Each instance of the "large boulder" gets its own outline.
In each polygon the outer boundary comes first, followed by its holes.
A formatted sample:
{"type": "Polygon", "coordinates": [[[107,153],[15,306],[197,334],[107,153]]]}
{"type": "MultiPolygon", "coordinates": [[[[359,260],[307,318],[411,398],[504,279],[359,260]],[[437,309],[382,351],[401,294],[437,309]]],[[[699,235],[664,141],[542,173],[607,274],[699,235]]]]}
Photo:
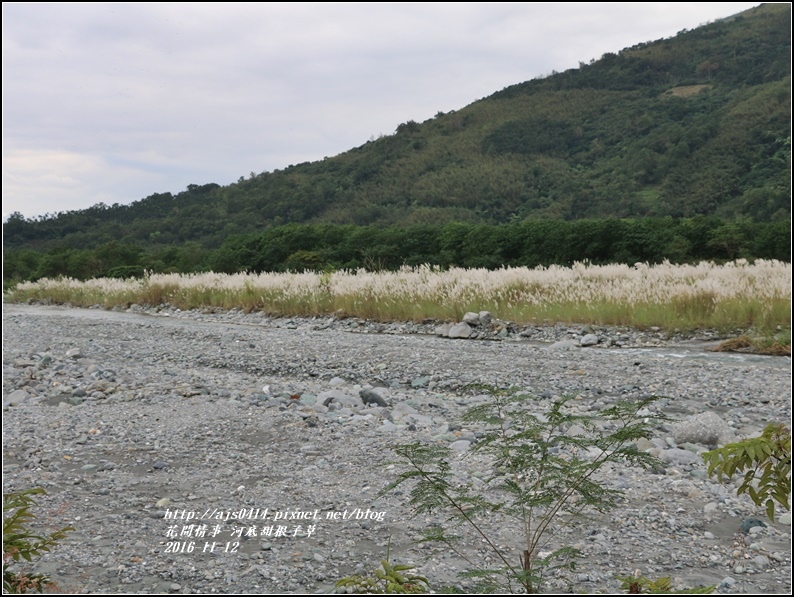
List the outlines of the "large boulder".
{"type": "Polygon", "coordinates": [[[734,432],[720,416],[712,412],[704,412],[689,417],[683,421],[672,426],[672,432],[673,438],[677,444],[690,443],[713,447],[734,441],[735,437],[734,432]]]}
{"type": "Polygon", "coordinates": [[[363,404],[360,399],[349,395],[340,390],[328,390],[317,395],[317,401],[327,407],[330,407],[331,403],[336,403],[345,407],[361,407],[363,404]]]}
{"type": "Polygon", "coordinates": [[[463,339],[471,337],[472,333],[472,328],[466,322],[462,322],[450,327],[448,334],[448,338],[461,338],[463,339]]]}
{"type": "Polygon", "coordinates": [[[480,317],[479,313],[467,312],[463,317],[463,322],[469,325],[474,326],[480,326],[480,317]]]}

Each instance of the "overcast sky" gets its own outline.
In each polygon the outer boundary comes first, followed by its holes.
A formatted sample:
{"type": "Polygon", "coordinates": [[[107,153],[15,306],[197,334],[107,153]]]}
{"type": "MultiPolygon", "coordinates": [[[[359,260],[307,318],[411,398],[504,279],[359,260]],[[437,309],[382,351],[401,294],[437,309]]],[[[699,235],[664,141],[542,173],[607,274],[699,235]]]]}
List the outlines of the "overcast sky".
{"type": "Polygon", "coordinates": [[[663,38],[758,5],[740,2],[632,3],[152,3],[2,3],[3,77],[3,218],[16,210],[27,216],[86,208],[98,203],[129,203],[157,192],[181,192],[188,184],[231,183],[241,177],[338,154],[381,134],[392,134],[401,122],[426,120],[440,111],[456,110],[507,86],[566,69],[641,42],[663,38]]]}

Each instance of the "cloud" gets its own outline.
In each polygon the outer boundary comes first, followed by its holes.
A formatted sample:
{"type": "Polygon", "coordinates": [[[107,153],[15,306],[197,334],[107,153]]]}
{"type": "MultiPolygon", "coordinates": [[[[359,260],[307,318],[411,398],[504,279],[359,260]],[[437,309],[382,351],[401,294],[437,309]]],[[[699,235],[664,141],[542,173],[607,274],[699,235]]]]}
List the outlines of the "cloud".
{"type": "Polygon", "coordinates": [[[101,157],[63,151],[33,150],[18,150],[7,153],[3,160],[3,197],[14,197],[14,209],[7,209],[8,204],[4,202],[4,219],[14,211],[20,211],[25,214],[42,214],[73,209],[68,207],[57,208],[61,205],[78,205],[86,207],[100,203],[112,204],[118,199],[120,186],[135,185],[142,189],[162,182],[162,177],[154,176],[150,170],[111,164],[101,157]],[[16,206],[25,207],[19,210],[16,206]]]}

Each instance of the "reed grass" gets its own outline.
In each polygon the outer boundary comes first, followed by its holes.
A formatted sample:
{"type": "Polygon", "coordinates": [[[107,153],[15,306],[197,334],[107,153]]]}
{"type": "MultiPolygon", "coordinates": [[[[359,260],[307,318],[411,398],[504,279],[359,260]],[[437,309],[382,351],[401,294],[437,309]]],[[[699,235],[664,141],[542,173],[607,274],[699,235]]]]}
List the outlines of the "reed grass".
{"type": "Polygon", "coordinates": [[[108,308],[133,304],[154,305],[169,304],[184,310],[198,308],[236,308],[282,316],[305,316],[326,315],[341,311],[350,316],[385,321],[460,320],[466,311],[491,311],[495,317],[523,324],[564,322],[687,330],[710,328],[727,330],[752,328],[767,334],[790,326],[791,296],[791,264],[777,261],[758,260],[752,263],[740,260],[720,265],[707,262],[691,265],[649,264],[593,266],[584,262],[565,267],[442,270],[433,266],[405,267],[395,272],[352,271],[244,274],[150,274],[141,279],[96,279],[83,282],[65,278],[20,283],[4,295],[7,302],[46,301],[84,307],[99,305],[108,308]]]}

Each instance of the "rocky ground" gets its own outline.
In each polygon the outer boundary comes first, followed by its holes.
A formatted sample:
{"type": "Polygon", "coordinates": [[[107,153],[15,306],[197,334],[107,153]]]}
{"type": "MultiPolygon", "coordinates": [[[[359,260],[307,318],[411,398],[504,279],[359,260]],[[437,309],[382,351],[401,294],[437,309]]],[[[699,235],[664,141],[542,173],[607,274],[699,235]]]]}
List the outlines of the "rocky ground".
{"type": "MultiPolygon", "coordinates": [[[[619,588],[618,575],[671,576],[677,588],[714,583],[720,593],[791,593],[791,519],[771,524],[746,496],[736,497],[736,482],[721,484],[708,478],[698,453],[717,441],[758,434],[767,422],[791,420],[791,359],[705,352],[717,335],[665,337],[660,331],[639,332],[574,326],[522,327],[481,317],[470,319],[470,339],[453,339],[434,322],[383,324],[352,319],[271,319],[260,314],[182,312],[172,308],[120,312],[35,306],[3,305],[3,488],[7,491],[39,486],[47,489],[36,512],[44,528],[72,526],[77,530],[36,564],[66,591],[207,593],[332,592],[338,577],[373,569],[389,549],[393,561],[412,564],[438,588],[450,584],[469,591],[473,585],[456,577],[468,564],[448,549],[416,542],[424,529],[444,520],[443,514],[412,515],[405,488],[379,494],[401,469],[391,447],[417,441],[451,448],[454,482],[481,489],[490,463],[467,450],[481,437],[482,427],[460,421],[467,407],[490,398],[464,389],[471,382],[517,387],[536,396],[529,405],[542,415],[559,396],[572,395],[572,410],[589,415],[620,400],[662,395],[646,414],[667,414],[680,422],[657,424],[652,440],[637,445],[663,461],[651,470],[615,466],[602,470],[598,481],[625,494],[617,509],[556,534],[548,549],[572,544],[583,553],[576,571],[548,578],[546,590],[609,594],[619,588]]],[[[493,540],[516,559],[521,539],[514,523],[495,516],[481,520],[493,540]]],[[[460,550],[481,566],[495,563],[482,541],[467,536],[460,550]]]]}

